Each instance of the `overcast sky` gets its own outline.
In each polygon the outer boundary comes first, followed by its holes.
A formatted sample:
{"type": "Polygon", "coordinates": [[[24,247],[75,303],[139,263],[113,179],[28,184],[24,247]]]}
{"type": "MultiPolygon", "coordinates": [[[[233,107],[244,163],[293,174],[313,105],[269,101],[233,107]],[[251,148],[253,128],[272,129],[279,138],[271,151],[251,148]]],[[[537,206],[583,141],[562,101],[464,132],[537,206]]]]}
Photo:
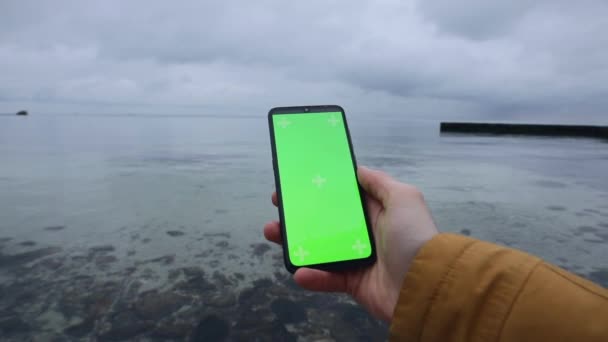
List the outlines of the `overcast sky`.
{"type": "Polygon", "coordinates": [[[337,103],[346,107],[347,111],[367,115],[403,115],[437,117],[571,121],[608,123],[608,1],[516,0],[339,1],[41,1],[0,1],[0,112],[11,112],[24,108],[40,112],[191,114],[217,114],[264,115],[270,107],[282,105],[337,103]]]}

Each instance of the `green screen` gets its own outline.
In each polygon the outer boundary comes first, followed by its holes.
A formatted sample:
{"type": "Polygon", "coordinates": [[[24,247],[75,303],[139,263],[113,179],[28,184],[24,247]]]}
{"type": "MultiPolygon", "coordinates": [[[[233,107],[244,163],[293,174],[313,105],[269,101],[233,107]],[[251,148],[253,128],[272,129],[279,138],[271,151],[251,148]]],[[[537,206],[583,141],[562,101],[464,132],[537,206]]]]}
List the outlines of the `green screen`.
{"type": "Polygon", "coordinates": [[[293,265],[302,266],[365,258],[371,256],[371,247],[345,125],[342,112],[324,112],[322,113],[276,114],[272,116],[277,157],[277,161],[289,258],[293,265]]]}

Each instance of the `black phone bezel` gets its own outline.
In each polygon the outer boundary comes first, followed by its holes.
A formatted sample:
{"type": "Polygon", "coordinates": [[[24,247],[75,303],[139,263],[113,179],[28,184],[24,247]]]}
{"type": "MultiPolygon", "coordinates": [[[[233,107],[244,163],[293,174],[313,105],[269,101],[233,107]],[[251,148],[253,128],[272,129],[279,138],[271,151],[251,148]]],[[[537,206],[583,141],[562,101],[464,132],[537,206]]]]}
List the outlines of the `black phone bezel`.
{"type": "MultiPolygon", "coordinates": [[[[281,234],[283,246],[283,256],[286,269],[291,273],[295,273],[297,269],[304,266],[297,266],[291,263],[288,253],[288,242],[286,236],[286,232],[285,219],[282,204],[282,196],[280,182],[280,177],[278,167],[276,146],[272,116],[276,114],[312,114],[324,112],[339,112],[341,113],[346,133],[354,171],[357,173],[357,165],[353,147],[344,109],[340,106],[336,105],[315,105],[313,106],[301,106],[279,107],[272,108],[268,114],[268,120],[271,144],[273,169],[276,190],[277,194],[281,234]]],[[[359,185],[359,191],[361,203],[363,210],[369,238],[372,246],[370,256],[366,258],[310,265],[304,267],[330,271],[343,271],[356,269],[371,265],[376,261],[376,252],[375,241],[369,217],[363,188],[359,185]]]]}

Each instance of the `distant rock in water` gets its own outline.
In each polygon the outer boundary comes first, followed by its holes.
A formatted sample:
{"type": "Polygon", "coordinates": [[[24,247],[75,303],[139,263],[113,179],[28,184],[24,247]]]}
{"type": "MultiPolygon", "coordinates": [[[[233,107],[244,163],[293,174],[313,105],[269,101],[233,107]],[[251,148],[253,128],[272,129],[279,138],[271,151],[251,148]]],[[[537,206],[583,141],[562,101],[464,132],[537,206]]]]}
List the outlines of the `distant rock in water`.
{"type": "Polygon", "coordinates": [[[65,226],[57,225],[59,226],[49,226],[44,228],[44,230],[49,231],[57,231],[65,229],[65,226]]]}
{"type": "Polygon", "coordinates": [[[29,115],[27,114],[29,113],[25,110],[21,110],[17,112],[16,115],[23,116],[29,115]]]}
{"type": "Polygon", "coordinates": [[[469,236],[471,235],[471,231],[468,229],[462,229],[460,232],[462,235],[469,236]]]}

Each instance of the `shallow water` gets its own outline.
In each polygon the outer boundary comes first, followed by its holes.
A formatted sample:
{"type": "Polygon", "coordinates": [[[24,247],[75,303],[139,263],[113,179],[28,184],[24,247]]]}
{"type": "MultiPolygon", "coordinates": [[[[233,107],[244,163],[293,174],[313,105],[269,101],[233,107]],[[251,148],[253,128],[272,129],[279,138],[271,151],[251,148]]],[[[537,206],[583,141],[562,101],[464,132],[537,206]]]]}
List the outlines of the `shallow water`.
{"type": "MultiPolygon", "coordinates": [[[[265,117],[89,116],[40,116],[0,118],[0,337],[17,341],[33,337],[43,340],[97,337],[101,340],[142,339],[247,339],[256,334],[264,340],[323,339],[343,340],[364,339],[381,340],[386,337],[386,326],[372,319],[345,296],[313,294],[295,288],[283,266],[279,247],[268,245],[260,234],[263,223],[278,216],[268,199],[274,186],[265,117]]],[[[438,135],[438,122],[352,117],[350,122],[358,163],[381,169],[422,189],[441,230],[458,232],[526,250],[608,287],[608,145],[600,140],[438,135]]]]}

